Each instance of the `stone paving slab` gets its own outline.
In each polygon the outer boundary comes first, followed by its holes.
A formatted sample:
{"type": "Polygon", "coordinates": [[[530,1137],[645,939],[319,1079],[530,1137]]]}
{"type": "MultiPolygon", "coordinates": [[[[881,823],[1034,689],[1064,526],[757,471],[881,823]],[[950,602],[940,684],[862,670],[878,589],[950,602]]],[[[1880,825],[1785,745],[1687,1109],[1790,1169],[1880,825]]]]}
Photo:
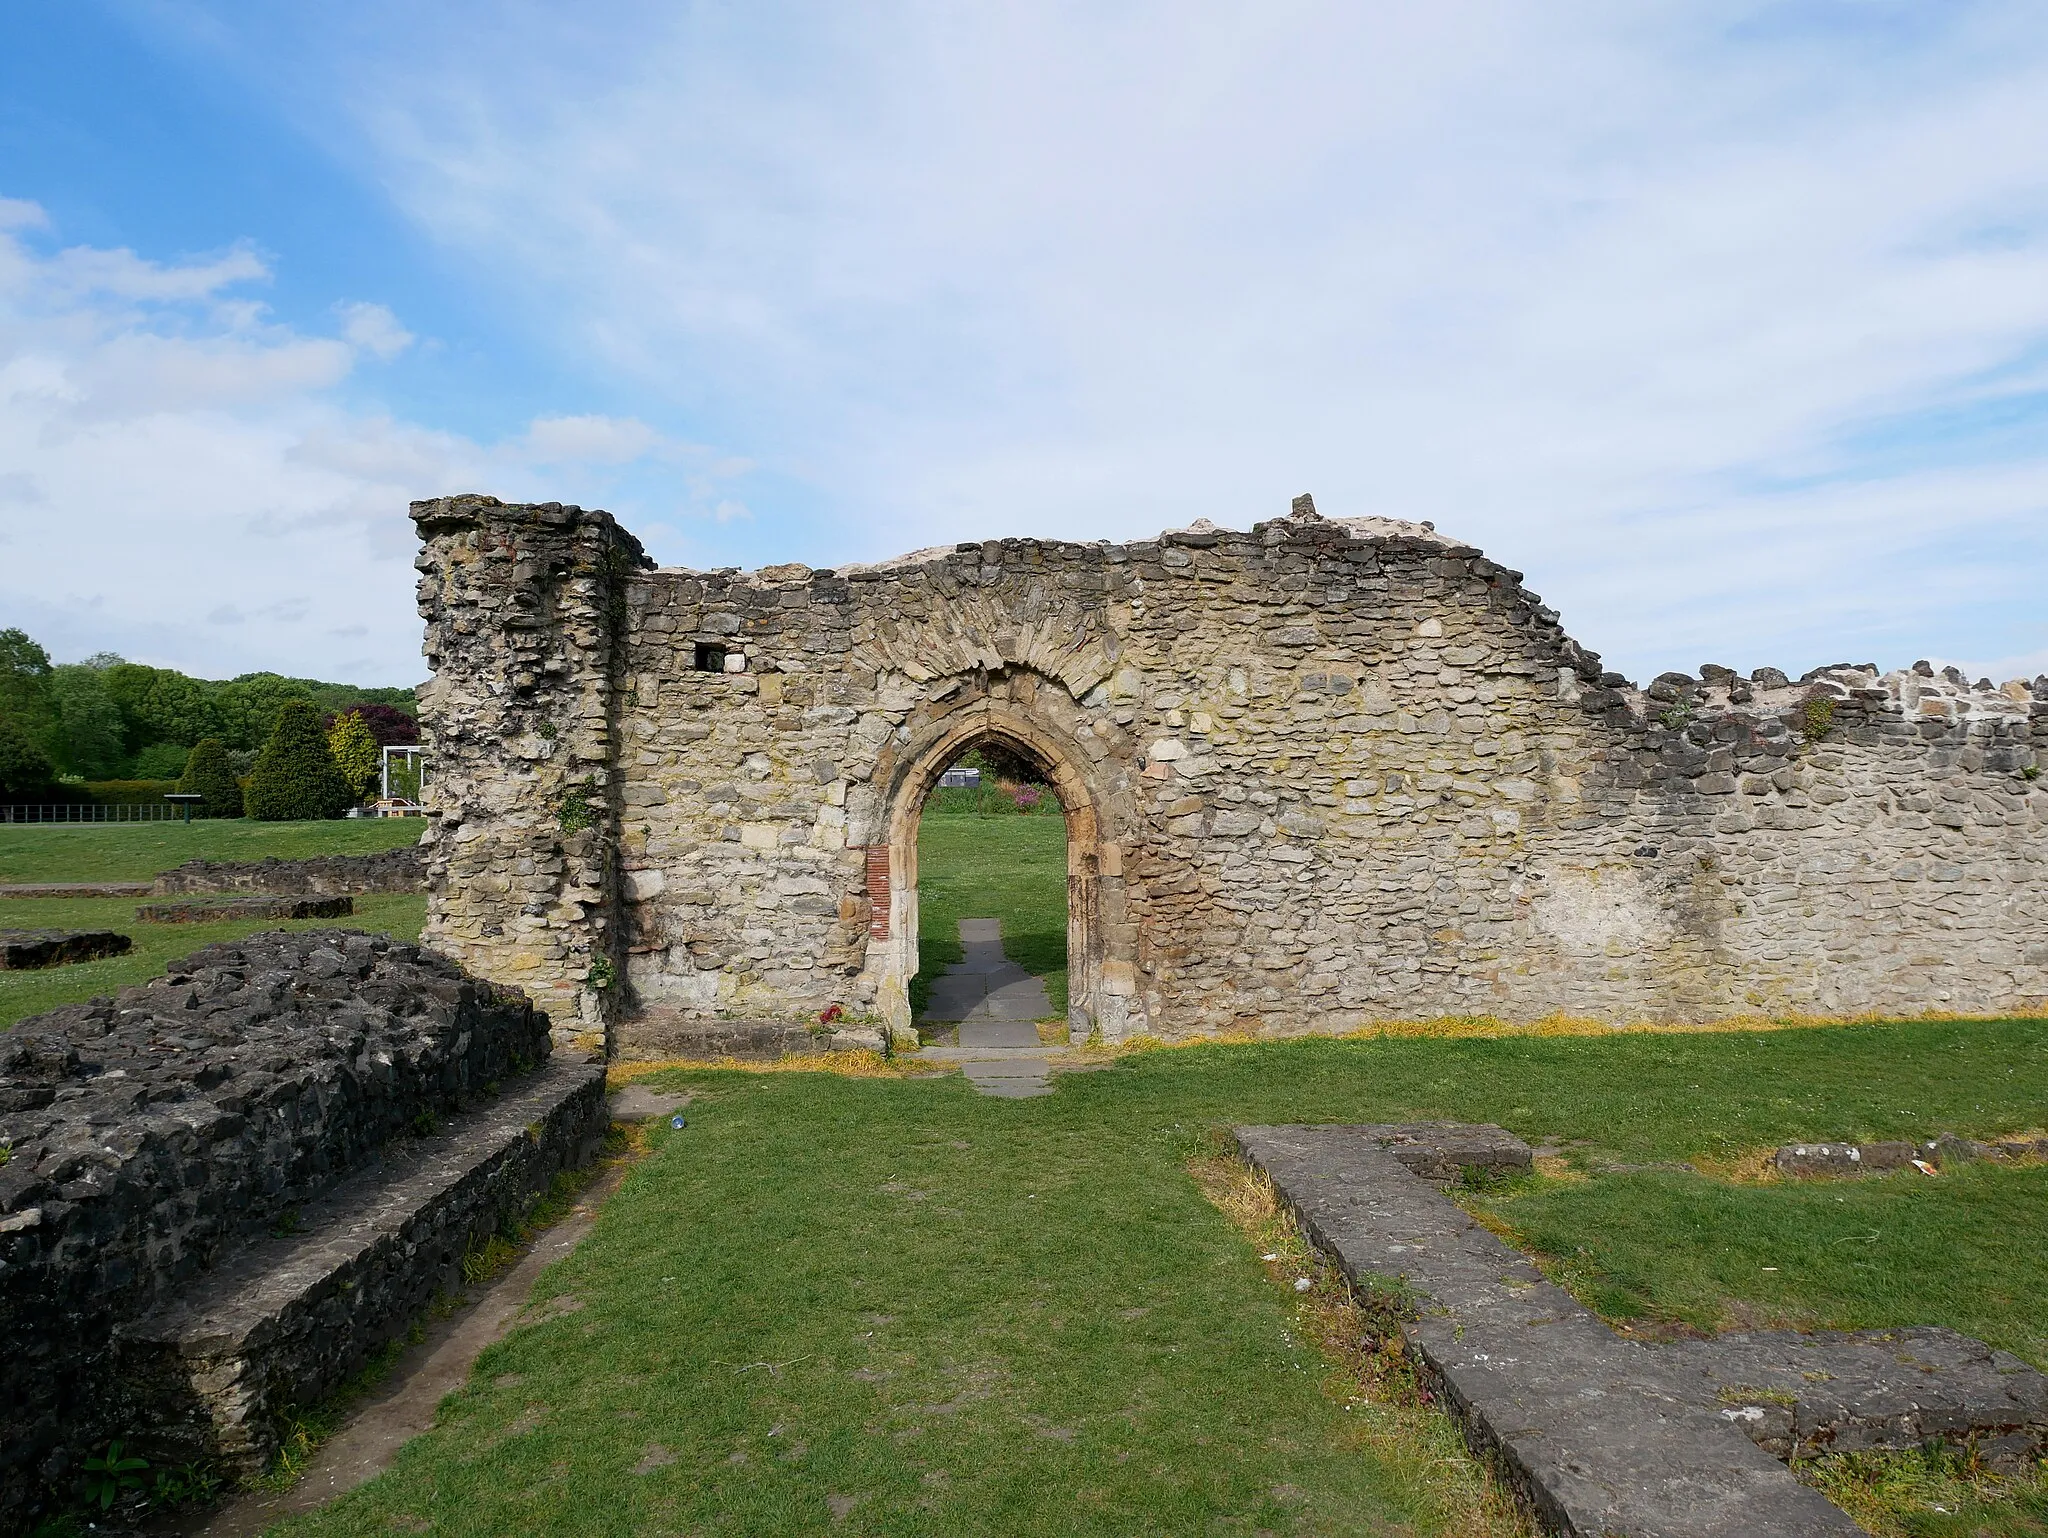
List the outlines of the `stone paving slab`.
{"type": "Polygon", "coordinates": [[[151,882],[86,882],[82,883],[36,883],[0,885],[0,898],[96,898],[138,896],[148,895],[152,889],[151,882]]]}
{"type": "Polygon", "coordinates": [[[1694,1380],[1693,1394],[1779,1458],[1851,1452],[1914,1449],[1938,1438],[1953,1445],[1968,1441],[1996,1468],[2018,1467],[2048,1455],[2048,1378],[2016,1357],[1944,1327],[1804,1333],[1792,1331],[1744,1332],[1656,1347],[1657,1358],[1675,1373],[1694,1380]]]}
{"type": "Polygon", "coordinates": [[[932,981],[920,1023],[1001,1021],[1033,1022],[1052,1013],[1044,982],[1004,957],[999,919],[963,919],[957,922],[964,953],[962,961],[951,965],[932,981]]]}
{"type": "Polygon", "coordinates": [[[79,963],[127,953],[132,947],[131,937],[114,931],[0,930],[0,970],[27,970],[79,963]]]}
{"type": "Polygon", "coordinates": [[[963,1048],[1002,1048],[1039,1047],[1040,1042],[1035,1024],[1027,1020],[965,1020],[958,1029],[958,1045],[963,1048]]]}
{"type": "Polygon", "coordinates": [[[1863,1530],[1779,1463],[1656,1360],[1652,1348],[1625,1340],[1401,1162],[1373,1129],[1242,1126],[1235,1135],[1246,1158],[1265,1171],[1312,1237],[1356,1283],[1371,1277],[1397,1279],[1414,1294],[1420,1314],[1401,1327],[1404,1339],[1477,1450],[1492,1457],[1542,1524],[1568,1538],[1853,1538],[1863,1530]]]}
{"type": "Polygon", "coordinates": [[[641,1122],[665,1119],[686,1107],[692,1098],[685,1092],[664,1092],[641,1083],[629,1083],[612,1095],[609,1101],[609,1113],[612,1120],[622,1122],[641,1122]]]}
{"type": "Polygon", "coordinates": [[[1045,1059],[1032,1057],[1000,1060],[970,1059],[962,1061],[962,1074],[980,1093],[999,1098],[1026,1098],[1049,1094],[1051,1090],[1049,1073],[1045,1059]]]}

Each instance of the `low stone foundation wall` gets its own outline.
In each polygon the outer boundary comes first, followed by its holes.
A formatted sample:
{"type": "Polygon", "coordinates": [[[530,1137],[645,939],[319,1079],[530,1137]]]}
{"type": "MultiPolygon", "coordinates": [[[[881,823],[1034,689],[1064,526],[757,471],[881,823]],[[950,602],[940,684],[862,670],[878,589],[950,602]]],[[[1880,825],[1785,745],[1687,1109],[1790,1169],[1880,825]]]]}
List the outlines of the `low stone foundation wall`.
{"type": "Polygon", "coordinates": [[[622,1021],[613,1029],[613,1054],[618,1060],[644,1062],[671,1059],[713,1059],[731,1057],[756,1061],[824,1051],[881,1050],[885,1041],[881,1029],[873,1026],[851,1026],[830,1030],[814,1030],[809,1025],[777,1020],[732,1020],[654,1010],[622,1021]]]}
{"type": "Polygon", "coordinates": [[[297,919],[342,917],[354,913],[353,898],[349,896],[306,897],[269,896],[240,898],[214,902],[157,902],[140,905],[136,910],[138,920],[157,923],[202,923],[244,919],[297,919]]]}
{"type": "Polygon", "coordinates": [[[160,1308],[255,1237],[296,1227],[301,1211],[408,1134],[488,1101],[503,1084],[539,1067],[549,1055],[548,1021],[522,993],[469,978],[451,962],[381,936],[317,930],[267,933],[197,951],[151,983],[21,1022],[0,1040],[0,1295],[0,1533],[24,1523],[47,1493],[72,1489],[80,1460],[110,1436],[134,1437],[141,1428],[119,1423],[119,1328],[160,1308]]]}
{"type": "Polygon", "coordinates": [[[235,892],[295,896],[417,892],[426,889],[425,851],[416,845],[369,855],[316,857],[302,860],[267,859],[260,862],[191,861],[158,875],[151,888],[154,896],[235,892]]]}

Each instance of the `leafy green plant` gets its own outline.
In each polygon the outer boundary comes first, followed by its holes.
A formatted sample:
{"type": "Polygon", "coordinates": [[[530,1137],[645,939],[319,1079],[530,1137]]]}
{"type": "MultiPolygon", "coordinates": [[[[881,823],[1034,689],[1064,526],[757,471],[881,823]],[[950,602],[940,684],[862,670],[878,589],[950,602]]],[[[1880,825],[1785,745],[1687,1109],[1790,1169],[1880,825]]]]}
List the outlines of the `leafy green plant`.
{"type": "Polygon", "coordinates": [[[1694,719],[1694,711],[1688,703],[1680,702],[1669,707],[1660,713],[1657,718],[1660,724],[1671,731],[1682,731],[1694,719]]]}
{"type": "Polygon", "coordinates": [[[1806,700],[1802,708],[1802,719],[1803,733],[1808,740],[1817,741],[1825,739],[1832,729],[1836,703],[1831,697],[1815,696],[1806,700]]]}
{"type": "Polygon", "coordinates": [[[289,700],[279,708],[275,726],[256,763],[245,797],[248,815],[264,821],[303,820],[338,816],[354,802],[354,795],[332,754],[315,709],[302,700],[289,700]]]}
{"type": "Polygon", "coordinates": [[[591,986],[599,990],[609,989],[616,983],[616,967],[609,957],[599,956],[591,963],[588,973],[588,980],[591,986]]]}
{"type": "Polygon", "coordinates": [[[558,730],[553,722],[544,720],[537,725],[536,734],[546,741],[555,741],[558,736],[558,730]]]}
{"type": "Polygon", "coordinates": [[[219,1471],[208,1464],[189,1462],[174,1470],[159,1471],[150,1496],[151,1505],[158,1510],[172,1511],[211,1504],[222,1492],[224,1481],[219,1471]]]}
{"type": "Polygon", "coordinates": [[[586,781],[572,785],[565,790],[557,805],[558,822],[564,833],[573,834],[588,830],[596,825],[598,809],[592,798],[595,790],[593,783],[586,781]]]}
{"type": "Polygon", "coordinates": [[[2031,781],[2039,777],[2040,769],[2039,765],[2027,765],[2020,770],[2022,778],[2031,781]]]}
{"type": "Polygon", "coordinates": [[[86,1460],[83,1465],[85,1502],[89,1505],[97,1504],[102,1511],[110,1510],[124,1494],[146,1488],[142,1473],[150,1467],[146,1459],[128,1455],[122,1440],[112,1440],[101,1453],[86,1460]]]}

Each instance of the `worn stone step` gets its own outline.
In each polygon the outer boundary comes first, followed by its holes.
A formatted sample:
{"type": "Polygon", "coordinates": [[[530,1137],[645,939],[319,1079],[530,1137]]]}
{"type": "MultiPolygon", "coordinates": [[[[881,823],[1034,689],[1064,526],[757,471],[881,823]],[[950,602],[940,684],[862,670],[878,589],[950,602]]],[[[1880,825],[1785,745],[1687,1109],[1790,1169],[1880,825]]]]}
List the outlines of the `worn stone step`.
{"type": "Polygon", "coordinates": [[[512,1084],[487,1105],[448,1121],[432,1135],[393,1140],[376,1160],[299,1210],[296,1228],[255,1241],[191,1283],[167,1305],[121,1329],[120,1374],[135,1425],[147,1425],[153,1446],[187,1457],[215,1459],[239,1473],[259,1472],[276,1450],[278,1414],[319,1400],[411,1322],[439,1291],[460,1285],[464,1255],[515,1215],[560,1172],[592,1156],[606,1124],[601,1066],[557,1061],[512,1084]]]}

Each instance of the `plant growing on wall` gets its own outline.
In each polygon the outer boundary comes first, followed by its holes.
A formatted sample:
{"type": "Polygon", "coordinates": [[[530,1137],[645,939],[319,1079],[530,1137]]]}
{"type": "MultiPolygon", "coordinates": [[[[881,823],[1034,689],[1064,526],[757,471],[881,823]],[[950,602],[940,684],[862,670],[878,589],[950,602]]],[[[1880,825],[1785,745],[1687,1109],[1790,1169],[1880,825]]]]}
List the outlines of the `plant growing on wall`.
{"type": "Polygon", "coordinates": [[[1825,696],[1815,696],[1807,699],[1802,708],[1802,730],[1808,740],[1817,741],[1825,739],[1831,731],[1835,709],[1835,700],[1825,696]]]}
{"type": "Polygon", "coordinates": [[[289,700],[280,707],[273,730],[258,757],[245,798],[248,815],[261,820],[294,820],[335,817],[347,809],[354,799],[321,732],[316,709],[302,700],[289,700]]]}
{"type": "Polygon", "coordinates": [[[198,807],[199,814],[208,817],[242,817],[244,810],[243,791],[224,744],[218,737],[207,737],[194,746],[187,759],[183,774],[178,783],[178,791],[183,794],[198,794],[204,798],[198,807]]]}
{"type": "Polygon", "coordinates": [[[588,781],[572,785],[563,794],[557,806],[558,823],[565,834],[579,833],[596,826],[597,808],[592,798],[595,787],[588,781]]]}

